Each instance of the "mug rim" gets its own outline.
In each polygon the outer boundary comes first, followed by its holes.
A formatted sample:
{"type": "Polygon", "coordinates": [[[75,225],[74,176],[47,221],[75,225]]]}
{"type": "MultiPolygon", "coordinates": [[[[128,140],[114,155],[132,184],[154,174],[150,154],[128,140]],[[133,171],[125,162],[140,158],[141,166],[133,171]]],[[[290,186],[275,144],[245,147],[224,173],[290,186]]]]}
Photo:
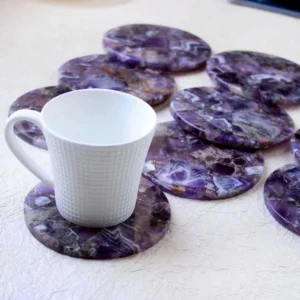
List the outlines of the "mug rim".
{"type": "Polygon", "coordinates": [[[157,124],[157,117],[156,113],[152,107],[147,103],[143,100],[136,96],[126,93],[114,90],[106,89],[92,88],[94,89],[87,89],[73,90],[59,95],[53,98],[48,102],[46,103],[41,112],[41,120],[43,128],[44,129],[56,138],[69,143],[78,145],[82,146],[99,147],[112,147],[129,145],[145,138],[154,131],[157,124]],[[91,143],[83,142],[73,139],[64,136],[49,127],[45,120],[44,116],[48,106],[53,105],[53,101],[59,101],[59,99],[64,97],[67,94],[88,93],[90,92],[107,93],[116,94],[120,96],[124,96],[129,97],[137,101],[142,105],[148,110],[151,115],[152,113],[153,122],[152,126],[142,135],[132,140],[120,143],[105,144],[95,143],[91,143]]]}

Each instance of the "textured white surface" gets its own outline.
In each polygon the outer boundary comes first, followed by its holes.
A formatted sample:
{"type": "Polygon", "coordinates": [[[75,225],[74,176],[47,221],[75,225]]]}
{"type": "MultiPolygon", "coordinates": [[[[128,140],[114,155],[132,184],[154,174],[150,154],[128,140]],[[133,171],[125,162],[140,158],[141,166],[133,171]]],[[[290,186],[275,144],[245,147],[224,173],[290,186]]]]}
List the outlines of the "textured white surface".
{"type": "MultiPolygon", "coordinates": [[[[293,161],[287,145],[265,152],[266,166],[264,178],[253,190],[232,200],[216,202],[201,202],[185,200],[168,196],[173,212],[171,229],[168,235],[155,247],[135,257],[111,261],[86,261],[62,256],[47,249],[36,241],[26,229],[23,219],[23,198],[38,181],[9,153],[3,139],[3,125],[10,103],[23,93],[35,88],[56,83],[56,68],[65,61],[73,57],[102,51],[101,35],[110,28],[127,23],[148,22],[179,27],[197,34],[209,42],[215,52],[233,49],[243,49],[261,51],[281,56],[300,63],[300,21],[293,18],[232,5],[223,0],[33,0],[0,0],[0,38],[1,42],[0,59],[0,119],[0,187],[0,299],[50,300],[149,299],[249,299],[300,300],[299,268],[300,238],[278,225],[265,208],[262,195],[263,182],[268,174],[278,167],[293,161]]],[[[204,71],[175,77],[179,89],[202,85],[212,85],[204,71]]],[[[48,167],[48,153],[26,146],[40,163],[48,167]]],[[[300,127],[300,107],[288,109],[297,126],[300,127]]],[[[167,107],[158,108],[159,121],[171,119],[167,107]]]]}
{"type": "Polygon", "coordinates": [[[140,175],[142,171],[145,158],[153,135],[153,130],[147,136],[132,143],[115,147],[92,147],[81,145],[76,145],[57,139],[46,131],[47,144],[49,148],[53,169],[57,208],[63,217],[70,221],[83,226],[101,227],[112,226],[121,223],[130,217],[134,210],[136,201],[136,197],[140,181],[140,175]]]}

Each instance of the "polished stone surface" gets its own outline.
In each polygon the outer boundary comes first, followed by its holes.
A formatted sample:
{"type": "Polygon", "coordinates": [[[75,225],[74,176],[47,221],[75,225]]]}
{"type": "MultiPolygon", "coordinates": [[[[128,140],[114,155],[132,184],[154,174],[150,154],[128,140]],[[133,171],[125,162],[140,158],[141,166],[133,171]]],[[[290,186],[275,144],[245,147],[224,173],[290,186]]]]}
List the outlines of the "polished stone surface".
{"type": "Polygon", "coordinates": [[[291,140],[291,150],[293,155],[299,164],[300,164],[300,130],[298,130],[293,136],[291,140]]]}
{"type": "Polygon", "coordinates": [[[270,175],[265,184],[264,193],[265,203],[269,211],[276,220],[285,227],[296,234],[300,235],[300,167],[292,164],[293,165],[287,165],[283,167],[278,169],[270,175]]]}
{"type": "Polygon", "coordinates": [[[62,254],[77,258],[96,259],[110,259],[124,257],[133,255],[143,251],[155,245],[164,237],[168,230],[170,222],[171,214],[170,207],[167,199],[160,189],[156,187],[146,179],[142,177],[139,189],[136,208],[132,216],[124,222],[115,226],[104,228],[89,228],[76,225],[64,219],[59,213],[56,207],[54,190],[43,184],[40,184],[33,188],[27,196],[25,200],[25,206],[24,210],[26,225],[33,236],[39,241],[47,247],[62,254]]]}
{"type": "Polygon", "coordinates": [[[68,61],[59,68],[59,83],[62,85],[74,90],[74,89],[97,88],[110,89],[128,93],[137,96],[153,106],[157,105],[167,100],[173,93],[175,86],[175,80],[168,74],[153,70],[148,69],[144,70],[143,69],[131,68],[120,62],[109,60],[106,55],[87,55],[89,56],[79,57],[68,61]]]}
{"type": "MultiPolygon", "coordinates": [[[[68,91],[68,89],[64,87],[56,86],[52,86],[50,87],[40,88],[31,91],[19,97],[16,101],[11,104],[9,111],[9,115],[19,110],[23,109],[27,109],[34,110],[40,112],[46,103],[55,97],[64,93],[68,91]]],[[[39,128],[34,124],[30,122],[26,121],[22,121],[15,124],[15,132],[21,139],[30,144],[39,148],[43,149],[47,149],[46,142],[44,136],[39,128]]]]}
{"type": "Polygon", "coordinates": [[[255,52],[237,51],[225,52],[212,56],[207,63],[207,72],[211,79],[220,86],[236,94],[243,96],[248,99],[263,102],[270,102],[278,104],[296,104],[300,103],[300,66],[295,63],[279,57],[255,52]]]}
{"type": "Polygon", "coordinates": [[[248,152],[240,150],[229,149],[219,146],[198,138],[185,132],[174,121],[158,124],[154,137],[147,156],[143,172],[144,176],[160,187],[165,191],[176,196],[186,198],[202,200],[209,200],[229,198],[240,194],[250,189],[259,181],[264,169],[264,161],[260,152],[248,152]]]}
{"type": "Polygon", "coordinates": [[[113,57],[129,65],[162,70],[177,71],[186,71],[201,68],[211,54],[211,50],[208,44],[198,37],[190,33],[177,29],[163,26],[142,24],[134,24],[132,25],[127,25],[112,29],[106,33],[103,39],[103,44],[106,51],[113,57]]]}
{"type": "Polygon", "coordinates": [[[173,96],[171,101],[170,110],[173,116],[182,127],[191,133],[218,144],[233,147],[248,149],[264,149],[275,145],[290,139],[294,130],[294,125],[292,120],[286,112],[276,105],[260,103],[243,98],[228,91],[218,89],[210,87],[203,87],[201,88],[191,88],[180,91],[173,96]]]}

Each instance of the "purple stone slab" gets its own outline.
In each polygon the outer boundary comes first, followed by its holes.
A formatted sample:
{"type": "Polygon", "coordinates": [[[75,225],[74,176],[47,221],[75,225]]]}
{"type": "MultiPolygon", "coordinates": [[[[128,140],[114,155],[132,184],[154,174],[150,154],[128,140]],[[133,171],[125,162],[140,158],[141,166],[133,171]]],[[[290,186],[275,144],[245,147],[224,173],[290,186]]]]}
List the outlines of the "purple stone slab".
{"type": "Polygon", "coordinates": [[[294,130],[294,125],[292,120],[286,112],[276,105],[260,103],[243,98],[228,91],[218,89],[210,87],[203,87],[201,88],[191,88],[180,91],[172,97],[170,108],[171,113],[178,123],[187,131],[200,137],[215,143],[236,148],[253,149],[264,149],[275,145],[290,139],[294,130]]]}
{"type": "Polygon", "coordinates": [[[103,40],[104,49],[113,57],[129,65],[162,70],[175,71],[186,71],[201,68],[211,54],[211,50],[208,44],[197,36],[181,30],[164,26],[141,24],[134,24],[132,25],[127,25],[112,29],[105,34],[103,40]]]}
{"type": "Polygon", "coordinates": [[[144,165],[143,175],[165,191],[176,196],[186,198],[202,200],[211,200],[229,198],[240,194],[250,189],[259,181],[264,169],[264,160],[260,152],[249,152],[241,150],[231,149],[227,149],[196,137],[185,132],[174,121],[158,124],[158,125],[144,165]]]}
{"type": "MultiPolygon", "coordinates": [[[[65,87],[57,86],[53,86],[51,87],[47,87],[36,89],[25,94],[21,96],[14,102],[12,104],[9,110],[9,115],[19,110],[23,109],[27,109],[34,110],[40,112],[46,103],[55,97],[64,93],[68,91],[65,87]]],[[[22,121],[15,124],[15,131],[16,135],[26,142],[32,145],[42,149],[47,149],[46,142],[44,136],[39,128],[35,124],[26,121],[22,121]]]]}
{"type": "Polygon", "coordinates": [[[292,153],[295,158],[300,165],[300,130],[298,130],[293,136],[291,140],[291,147],[292,153]]]}
{"type": "Polygon", "coordinates": [[[142,99],[152,106],[157,105],[167,100],[173,93],[175,86],[175,80],[168,74],[153,70],[148,69],[144,70],[130,67],[120,62],[109,60],[106,55],[87,55],[89,56],[79,57],[68,61],[59,68],[59,83],[64,86],[71,89],[99,88],[116,90],[134,95],[142,99]]]}
{"type": "Polygon", "coordinates": [[[272,215],[278,222],[289,230],[299,235],[300,235],[300,167],[296,165],[291,164],[278,169],[270,175],[265,184],[264,193],[265,203],[269,211],[272,215]]]}
{"type": "Polygon", "coordinates": [[[236,51],[225,52],[212,56],[207,63],[207,73],[216,84],[232,92],[248,99],[263,102],[270,102],[278,104],[296,104],[300,103],[300,66],[292,62],[282,58],[270,55],[254,52],[236,51]]]}
{"type": "Polygon", "coordinates": [[[31,190],[25,199],[24,210],[26,225],[33,236],[45,246],[59,253],[73,257],[91,259],[109,259],[125,257],[139,253],[155,245],[164,237],[168,230],[171,217],[171,213],[169,203],[162,191],[147,180],[142,177],[139,189],[135,211],[131,217],[124,222],[115,226],[104,228],[89,228],[76,225],[64,219],[59,213],[56,207],[54,190],[41,183],[31,190]]]}

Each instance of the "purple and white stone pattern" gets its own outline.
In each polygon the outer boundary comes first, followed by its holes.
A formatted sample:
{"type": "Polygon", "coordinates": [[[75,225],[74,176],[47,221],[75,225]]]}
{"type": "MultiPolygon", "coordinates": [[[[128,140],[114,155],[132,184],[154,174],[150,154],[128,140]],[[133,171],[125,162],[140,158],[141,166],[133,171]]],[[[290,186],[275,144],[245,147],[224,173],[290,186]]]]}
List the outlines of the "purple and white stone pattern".
{"type": "Polygon", "coordinates": [[[260,152],[249,152],[241,150],[225,148],[200,139],[195,136],[183,131],[174,121],[158,124],[158,125],[144,165],[143,175],[165,191],[175,196],[192,199],[205,200],[212,200],[228,198],[241,194],[252,188],[260,179],[264,169],[264,160],[260,152]]]}
{"type": "Polygon", "coordinates": [[[55,195],[53,189],[41,183],[31,190],[25,200],[24,214],[27,227],[33,236],[45,246],[55,251],[72,257],[90,259],[108,259],[119,258],[133,255],[143,251],[155,245],[164,237],[168,230],[171,217],[171,212],[168,200],[161,190],[146,179],[142,177],[137,198],[137,202],[135,210],[132,216],[124,222],[115,226],[104,228],[89,228],[76,225],[64,219],[58,212],[55,202],[55,195]]]}
{"type": "Polygon", "coordinates": [[[292,153],[295,158],[300,165],[300,130],[298,130],[293,136],[291,140],[291,147],[292,153]]]}
{"type": "Polygon", "coordinates": [[[294,164],[290,164],[278,169],[270,175],[265,184],[264,193],[265,203],[269,211],[274,218],[281,224],[289,230],[299,235],[300,235],[300,167],[294,164]]]}
{"type": "MultiPolygon", "coordinates": [[[[64,93],[68,92],[69,90],[63,87],[57,86],[52,86],[50,87],[46,87],[33,90],[21,96],[14,102],[12,104],[9,110],[9,115],[19,110],[24,109],[28,109],[40,112],[46,103],[55,97],[64,93]]],[[[39,128],[34,124],[30,122],[26,121],[22,121],[15,124],[15,131],[16,135],[26,142],[36,147],[47,150],[46,142],[43,134],[39,128]]]]}
{"type": "Polygon", "coordinates": [[[157,105],[167,100],[173,93],[175,86],[175,81],[171,75],[154,70],[133,68],[119,62],[108,59],[107,55],[87,55],[89,56],[79,57],[68,61],[59,68],[59,83],[64,86],[73,90],[80,89],[92,88],[111,89],[131,94],[140,98],[152,106],[157,105]]]}
{"type": "Polygon", "coordinates": [[[191,88],[180,91],[173,96],[171,101],[170,108],[171,113],[182,128],[189,132],[209,141],[226,146],[237,148],[250,149],[265,149],[283,142],[290,139],[294,131],[294,123],[288,114],[277,105],[261,103],[251,101],[227,91],[209,87],[204,87],[200,88],[191,88]]]}
{"type": "Polygon", "coordinates": [[[242,51],[232,51],[230,52],[225,52],[212,56],[207,63],[207,73],[216,84],[236,94],[244,97],[248,99],[260,102],[271,102],[277,104],[296,104],[300,103],[300,66],[288,60],[278,57],[261,53],[242,51]]]}
{"type": "Polygon", "coordinates": [[[144,24],[131,24],[112,29],[105,34],[103,40],[104,49],[108,52],[109,55],[129,65],[168,71],[187,71],[201,68],[210,56],[211,52],[210,46],[200,38],[188,32],[173,28],[163,26],[144,24]]]}

